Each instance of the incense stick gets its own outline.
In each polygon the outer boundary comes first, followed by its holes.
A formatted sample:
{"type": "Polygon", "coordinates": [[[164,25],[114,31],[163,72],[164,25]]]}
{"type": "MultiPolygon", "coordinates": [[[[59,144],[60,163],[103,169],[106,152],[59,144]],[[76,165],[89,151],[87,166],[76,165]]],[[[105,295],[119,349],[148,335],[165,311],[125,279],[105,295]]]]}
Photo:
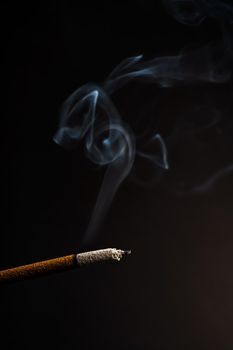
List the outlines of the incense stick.
{"type": "Polygon", "coordinates": [[[106,261],[119,261],[126,255],[130,254],[132,251],[126,251],[114,248],[108,248],[104,249],[92,251],[69,255],[48,260],[36,262],[31,264],[16,267],[0,271],[0,284],[8,283],[16,281],[24,280],[55,273],[79,268],[88,265],[106,261]]]}

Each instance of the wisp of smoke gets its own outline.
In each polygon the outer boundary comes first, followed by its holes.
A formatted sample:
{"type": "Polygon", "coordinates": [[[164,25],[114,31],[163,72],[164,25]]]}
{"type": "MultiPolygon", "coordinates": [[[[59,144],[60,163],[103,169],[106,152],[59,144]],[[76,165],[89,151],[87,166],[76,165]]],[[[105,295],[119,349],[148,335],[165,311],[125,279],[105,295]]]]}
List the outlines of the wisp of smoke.
{"type": "Polygon", "coordinates": [[[174,18],[179,22],[186,25],[198,25],[202,22],[207,18],[212,18],[220,20],[232,24],[233,22],[233,9],[231,0],[185,0],[163,0],[164,5],[174,18]]]}
{"type": "MultiPolygon", "coordinates": [[[[118,188],[131,171],[136,155],[152,163],[165,171],[169,169],[167,142],[169,141],[155,130],[151,139],[147,140],[144,149],[136,149],[136,141],[137,137],[130,126],[124,122],[112,100],[113,94],[131,81],[139,81],[143,83],[155,84],[157,88],[169,89],[175,86],[193,85],[206,83],[219,84],[228,81],[232,78],[232,64],[233,60],[231,36],[224,33],[223,40],[216,43],[212,42],[201,48],[185,50],[174,56],[158,57],[149,60],[145,60],[142,54],[123,60],[109,75],[102,85],[87,84],[77,89],[65,102],[61,112],[59,126],[53,140],[60,145],[67,148],[74,148],[78,142],[83,141],[87,156],[92,162],[98,165],[105,166],[106,169],[103,182],[96,203],[85,238],[87,241],[93,238],[118,188]],[[159,145],[159,154],[146,151],[152,143],[159,145]]],[[[233,8],[227,1],[197,0],[164,0],[165,7],[176,20],[186,25],[197,25],[203,22],[208,16],[220,21],[224,20],[228,24],[233,25],[233,8]]],[[[232,165],[214,175],[200,189],[211,187],[222,176],[232,170],[232,165]]]]}
{"type": "Polygon", "coordinates": [[[61,112],[60,123],[57,133],[54,137],[54,141],[64,147],[69,148],[74,147],[76,143],[84,139],[86,153],[89,159],[96,164],[100,165],[107,166],[102,187],[99,193],[95,207],[86,236],[87,241],[97,229],[118,188],[130,171],[135,157],[135,151],[134,136],[130,129],[121,119],[117,110],[104,90],[97,86],[87,84],[74,92],[66,101],[61,112]]]}

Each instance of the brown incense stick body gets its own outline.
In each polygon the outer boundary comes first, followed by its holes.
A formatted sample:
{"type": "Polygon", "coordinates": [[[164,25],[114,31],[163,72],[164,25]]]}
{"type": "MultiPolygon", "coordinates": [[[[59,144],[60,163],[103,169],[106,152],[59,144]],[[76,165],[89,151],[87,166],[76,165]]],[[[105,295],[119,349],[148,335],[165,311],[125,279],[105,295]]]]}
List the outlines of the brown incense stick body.
{"type": "Polygon", "coordinates": [[[13,281],[27,279],[56,272],[75,268],[77,264],[76,254],[66,256],[57,258],[38,262],[9,269],[0,271],[0,283],[5,283],[13,281]]]}
{"type": "Polygon", "coordinates": [[[125,255],[130,253],[129,251],[125,251],[113,248],[105,249],[75,254],[48,260],[38,262],[9,269],[0,271],[0,284],[6,283],[33,278],[39,276],[46,275],[67,270],[70,270],[81,267],[86,265],[93,264],[104,261],[119,261],[125,255]]]}

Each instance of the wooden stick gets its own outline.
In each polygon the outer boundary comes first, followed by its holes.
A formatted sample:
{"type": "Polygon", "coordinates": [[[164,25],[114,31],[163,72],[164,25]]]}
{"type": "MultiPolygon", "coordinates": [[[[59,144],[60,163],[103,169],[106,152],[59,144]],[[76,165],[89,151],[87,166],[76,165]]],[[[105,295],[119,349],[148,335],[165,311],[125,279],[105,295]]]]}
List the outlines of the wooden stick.
{"type": "Polygon", "coordinates": [[[131,253],[130,251],[126,251],[114,248],[108,248],[106,249],[98,250],[75,254],[65,256],[43,261],[38,262],[13,268],[0,271],[0,284],[8,283],[16,281],[24,280],[55,273],[78,268],[83,266],[97,263],[105,261],[117,261],[121,260],[123,256],[131,253]]]}

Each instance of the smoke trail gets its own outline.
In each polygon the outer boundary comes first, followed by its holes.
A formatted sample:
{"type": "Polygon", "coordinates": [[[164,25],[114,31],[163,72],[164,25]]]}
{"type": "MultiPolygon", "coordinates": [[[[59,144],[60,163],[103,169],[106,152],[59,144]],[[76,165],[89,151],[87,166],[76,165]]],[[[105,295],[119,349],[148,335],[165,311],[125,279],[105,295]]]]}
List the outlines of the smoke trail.
{"type": "Polygon", "coordinates": [[[146,143],[145,148],[152,145],[154,146],[157,143],[160,149],[160,152],[154,152],[152,148],[152,152],[146,151],[138,151],[137,154],[139,156],[146,159],[154,164],[161,167],[162,169],[167,170],[169,169],[168,156],[166,145],[163,139],[160,134],[156,134],[146,143]]]}
{"type": "Polygon", "coordinates": [[[60,123],[58,130],[54,137],[55,142],[67,148],[72,148],[83,139],[85,146],[87,157],[94,163],[100,165],[108,166],[97,200],[86,235],[86,240],[90,239],[98,227],[118,188],[130,171],[134,160],[135,154],[134,137],[130,129],[126,124],[122,122],[117,110],[110,99],[102,89],[95,85],[87,84],[74,92],[66,101],[61,112],[60,123]]]}
{"type": "Polygon", "coordinates": [[[110,94],[121,88],[126,84],[133,79],[156,84],[164,88],[168,88],[179,85],[195,84],[208,82],[217,83],[221,83],[225,82],[231,78],[232,70],[231,71],[232,53],[228,54],[225,47],[223,49],[221,44],[209,44],[202,48],[201,48],[187,52],[181,52],[178,56],[158,57],[147,61],[143,61],[143,55],[125,59],[114,71],[114,75],[110,75],[105,83],[105,88],[110,94]]]}
{"type": "Polygon", "coordinates": [[[106,165],[115,161],[120,158],[126,153],[127,145],[126,140],[133,145],[133,141],[129,141],[130,137],[114,105],[104,91],[99,86],[88,84],[76,90],[66,101],[63,106],[60,117],[60,122],[58,130],[54,137],[55,142],[67,148],[73,147],[78,142],[85,138],[85,144],[87,155],[92,162],[101,165],[106,165]]]}
{"type": "Polygon", "coordinates": [[[233,24],[233,9],[231,1],[224,0],[218,1],[220,0],[163,0],[164,5],[173,17],[179,22],[185,25],[200,25],[205,19],[209,17],[233,24]]]}
{"type": "Polygon", "coordinates": [[[190,192],[196,194],[205,192],[208,190],[209,190],[215,186],[221,179],[230,174],[233,172],[233,164],[230,164],[225,167],[221,169],[212,175],[204,182],[201,185],[193,187],[190,192]]]}
{"type": "MultiPolygon", "coordinates": [[[[210,42],[204,49],[207,54],[202,56],[207,58],[203,66],[204,70],[200,76],[205,77],[202,82],[217,83],[221,83],[232,82],[233,78],[233,6],[232,1],[222,0],[162,0],[165,7],[175,20],[185,25],[192,26],[200,26],[205,20],[210,19],[214,20],[218,27],[220,36],[218,40],[210,42]]],[[[230,164],[216,171],[207,178],[203,183],[198,186],[194,185],[191,190],[187,190],[186,193],[196,194],[206,192],[216,185],[221,179],[231,173],[232,173],[232,159],[230,164]]],[[[189,131],[189,136],[194,137],[195,134],[210,127],[219,125],[223,118],[220,115],[218,108],[213,108],[213,101],[211,101],[210,105],[206,104],[210,115],[211,111],[213,116],[208,124],[201,127],[192,127],[189,131]]],[[[192,60],[196,61],[197,57],[191,54],[192,60]]],[[[189,76],[187,82],[188,84],[193,83],[189,76]]],[[[227,128],[231,127],[228,122],[227,128]]],[[[176,133],[178,128],[176,128],[175,133],[176,133]]],[[[180,129],[184,132],[184,129],[180,129]]]]}
{"type": "MultiPolygon", "coordinates": [[[[170,169],[168,148],[173,146],[174,139],[186,133],[192,136],[196,133],[191,132],[182,125],[176,124],[170,135],[165,136],[157,130],[152,130],[153,137],[147,139],[140,148],[136,147],[137,135],[122,119],[117,109],[112,102],[112,96],[130,82],[150,83],[153,88],[170,90],[174,87],[199,86],[206,84],[222,84],[232,80],[232,64],[233,60],[231,31],[233,22],[233,7],[227,1],[197,0],[163,0],[166,9],[179,23],[192,26],[201,24],[206,18],[210,17],[222,24],[220,28],[222,32],[222,39],[199,48],[187,48],[176,55],[163,57],[157,57],[147,60],[142,55],[126,58],[108,75],[101,87],[93,84],[84,85],[75,91],[64,104],[61,112],[59,128],[54,138],[55,142],[67,148],[74,148],[78,142],[83,141],[87,156],[92,162],[106,167],[105,175],[86,234],[86,240],[93,238],[118,188],[131,171],[136,157],[142,158],[155,166],[155,172],[159,168],[165,171],[170,169]]],[[[232,171],[232,165],[217,172],[194,190],[193,193],[209,189],[223,176],[232,171]]],[[[208,120],[207,124],[202,122],[201,128],[207,129],[219,123],[220,119],[213,112],[213,119],[208,120]]],[[[134,102],[142,104],[143,100],[134,102]]],[[[200,131],[200,125],[196,129],[200,131]]],[[[196,128],[192,125],[192,130],[196,128]]]]}

